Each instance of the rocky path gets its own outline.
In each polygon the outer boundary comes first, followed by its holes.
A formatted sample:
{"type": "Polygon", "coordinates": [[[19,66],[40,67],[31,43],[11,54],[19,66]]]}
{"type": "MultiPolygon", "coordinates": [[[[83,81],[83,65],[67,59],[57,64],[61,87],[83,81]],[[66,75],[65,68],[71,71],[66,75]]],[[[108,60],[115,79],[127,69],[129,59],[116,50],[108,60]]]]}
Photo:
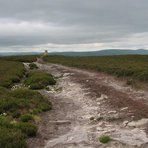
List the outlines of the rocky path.
{"type": "Polygon", "coordinates": [[[37,63],[38,67],[43,71],[52,73],[57,78],[58,84],[53,88],[49,91],[43,90],[40,92],[47,97],[48,97],[51,102],[53,102],[53,110],[49,112],[42,115],[42,121],[39,126],[39,133],[37,137],[30,139],[28,143],[30,148],[39,148],[43,147],[48,148],[114,148],[148,148],[147,128],[148,130],[148,107],[147,105],[148,95],[146,91],[137,91],[130,88],[125,85],[123,81],[119,81],[112,77],[107,75],[90,72],[53,64],[41,64],[37,63]],[[113,140],[107,144],[104,145],[99,142],[98,137],[102,135],[109,135],[113,140]]]}

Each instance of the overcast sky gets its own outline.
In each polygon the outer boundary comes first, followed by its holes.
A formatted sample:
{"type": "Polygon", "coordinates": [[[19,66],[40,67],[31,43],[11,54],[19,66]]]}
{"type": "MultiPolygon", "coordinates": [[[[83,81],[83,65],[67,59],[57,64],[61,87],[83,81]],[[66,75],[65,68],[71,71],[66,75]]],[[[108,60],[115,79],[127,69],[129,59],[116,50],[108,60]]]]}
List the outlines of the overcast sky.
{"type": "Polygon", "coordinates": [[[9,51],[42,51],[46,49],[50,51],[91,51],[96,50],[114,48],[119,49],[131,49],[148,48],[148,0],[0,0],[0,52],[9,51]]]}

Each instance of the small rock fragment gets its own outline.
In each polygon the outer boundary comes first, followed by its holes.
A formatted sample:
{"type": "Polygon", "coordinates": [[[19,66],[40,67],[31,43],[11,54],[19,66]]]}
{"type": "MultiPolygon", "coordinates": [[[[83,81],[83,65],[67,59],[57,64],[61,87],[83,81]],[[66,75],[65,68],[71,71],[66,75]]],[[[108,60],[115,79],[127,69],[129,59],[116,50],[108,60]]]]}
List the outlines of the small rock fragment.
{"type": "Polygon", "coordinates": [[[108,96],[103,94],[102,93],[100,97],[96,99],[96,101],[100,101],[106,99],[108,99],[108,96]]]}
{"type": "Polygon", "coordinates": [[[144,118],[142,119],[137,121],[133,121],[128,123],[128,126],[133,127],[142,127],[146,125],[147,123],[148,125],[148,118],[144,118]]]}
{"type": "Polygon", "coordinates": [[[64,72],[63,77],[66,77],[70,75],[70,73],[65,73],[64,72]]]}
{"type": "Polygon", "coordinates": [[[90,117],[90,119],[92,122],[95,118],[94,117],[90,117]]]}
{"type": "Polygon", "coordinates": [[[120,109],[122,111],[124,111],[128,109],[128,107],[125,107],[120,109]]]}
{"type": "Polygon", "coordinates": [[[125,128],[129,122],[130,121],[124,121],[123,124],[125,128]]]}
{"type": "Polygon", "coordinates": [[[97,127],[96,130],[99,131],[103,131],[103,128],[101,127],[97,127]]]}
{"type": "Polygon", "coordinates": [[[116,114],[118,112],[114,110],[115,111],[109,111],[108,114],[116,114]]]}

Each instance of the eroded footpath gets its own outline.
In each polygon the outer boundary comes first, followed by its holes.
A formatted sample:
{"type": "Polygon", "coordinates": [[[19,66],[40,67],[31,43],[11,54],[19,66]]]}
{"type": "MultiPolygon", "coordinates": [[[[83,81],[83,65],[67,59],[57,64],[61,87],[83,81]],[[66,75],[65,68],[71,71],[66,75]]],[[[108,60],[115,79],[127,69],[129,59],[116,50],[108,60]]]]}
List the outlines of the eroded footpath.
{"type": "Polygon", "coordinates": [[[43,148],[41,147],[50,148],[110,148],[148,148],[147,128],[148,130],[148,107],[147,105],[148,95],[146,91],[137,91],[125,85],[124,82],[120,82],[112,77],[105,75],[67,67],[59,65],[51,64],[42,64],[36,63],[41,70],[51,73],[57,78],[57,85],[49,90],[40,90],[41,94],[46,95],[53,104],[53,110],[42,115],[42,121],[39,125],[39,133],[37,137],[33,138],[28,141],[30,148],[43,148]],[[112,141],[104,145],[100,143],[98,139],[102,135],[107,135],[111,137],[112,141]]]}

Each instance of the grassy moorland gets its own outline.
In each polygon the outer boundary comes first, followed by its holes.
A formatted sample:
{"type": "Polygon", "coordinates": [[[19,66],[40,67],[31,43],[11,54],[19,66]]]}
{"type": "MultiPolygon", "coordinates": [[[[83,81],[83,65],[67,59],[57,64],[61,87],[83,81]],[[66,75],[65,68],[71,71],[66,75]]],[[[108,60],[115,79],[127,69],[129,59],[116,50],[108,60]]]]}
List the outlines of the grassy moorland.
{"type": "MultiPolygon", "coordinates": [[[[27,147],[26,140],[27,138],[36,136],[37,132],[37,128],[36,123],[40,120],[39,113],[51,110],[52,106],[50,102],[45,98],[37,91],[34,91],[24,87],[20,88],[11,89],[11,88],[15,83],[20,81],[24,75],[25,73],[25,69],[22,63],[21,62],[5,61],[0,61],[0,147],[5,148],[25,148],[27,147]]],[[[26,78],[25,78],[27,83],[31,85],[35,84],[38,86],[41,82],[43,87],[52,84],[48,82],[51,77],[53,78],[50,74],[40,73],[34,70],[32,71],[34,72],[29,72],[26,78]]],[[[36,67],[37,66],[33,65],[33,70],[35,66],[36,67]]]]}
{"type": "Polygon", "coordinates": [[[26,138],[36,136],[37,132],[37,127],[34,123],[36,122],[36,118],[38,113],[50,110],[51,108],[51,103],[47,101],[44,97],[42,97],[40,93],[26,89],[19,89],[13,90],[13,91],[3,87],[0,87],[0,147],[22,148],[27,147],[26,142],[26,138]]]}
{"type": "Polygon", "coordinates": [[[95,57],[74,57],[56,56],[48,56],[44,57],[45,62],[56,63],[68,66],[81,68],[85,69],[94,70],[99,72],[103,72],[114,75],[120,77],[129,77],[135,80],[139,80],[141,81],[148,82],[148,56],[146,55],[131,55],[127,56],[113,56],[95,57]]]}
{"type": "Polygon", "coordinates": [[[11,87],[12,84],[16,82],[19,82],[23,75],[25,71],[24,68],[23,64],[18,62],[2,61],[0,61],[0,86],[6,87],[8,87],[6,88],[11,87]]]}
{"type": "Polygon", "coordinates": [[[29,55],[27,56],[12,56],[0,57],[0,61],[10,61],[23,62],[35,62],[38,56],[39,57],[41,56],[39,55],[29,55]]]}

